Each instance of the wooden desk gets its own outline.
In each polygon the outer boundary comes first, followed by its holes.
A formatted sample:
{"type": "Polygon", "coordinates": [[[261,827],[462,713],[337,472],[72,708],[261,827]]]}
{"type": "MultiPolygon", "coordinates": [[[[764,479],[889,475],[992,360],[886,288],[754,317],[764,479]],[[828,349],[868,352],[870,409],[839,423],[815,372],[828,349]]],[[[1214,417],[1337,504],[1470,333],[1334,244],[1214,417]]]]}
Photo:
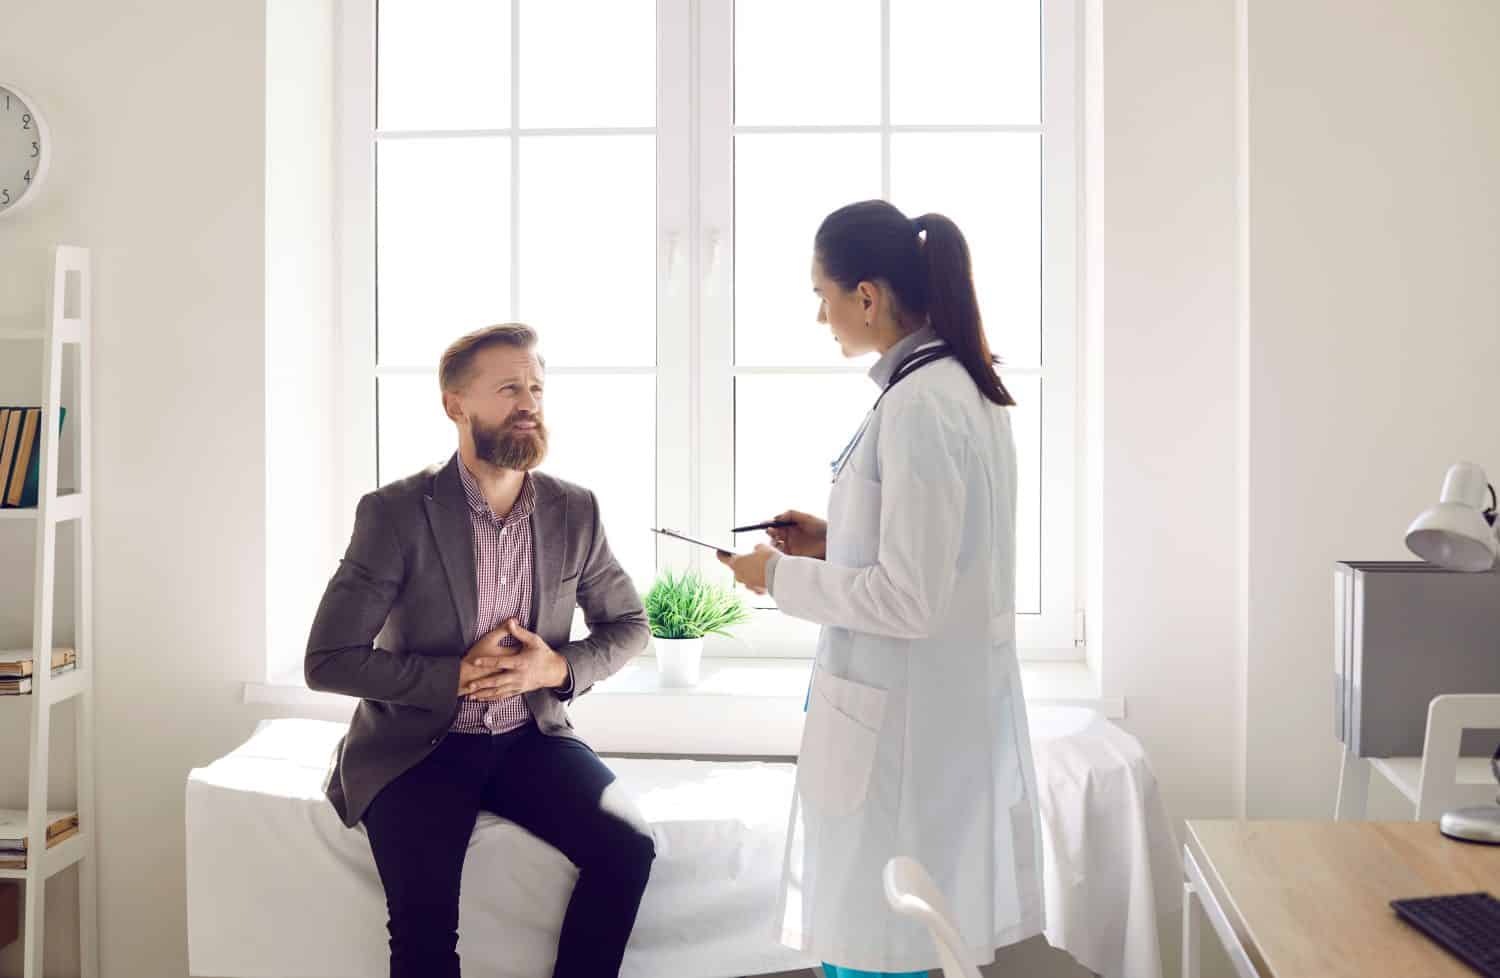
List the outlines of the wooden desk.
{"type": "Polygon", "coordinates": [[[1392,899],[1480,891],[1500,895],[1500,848],[1458,842],[1442,837],[1434,823],[1197,820],[1186,823],[1183,970],[1186,978],[1198,977],[1198,918],[1193,905],[1200,902],[1242,978],[1473,978],[1475,972],[1395,916],[1388,903],[1392,899]]]}

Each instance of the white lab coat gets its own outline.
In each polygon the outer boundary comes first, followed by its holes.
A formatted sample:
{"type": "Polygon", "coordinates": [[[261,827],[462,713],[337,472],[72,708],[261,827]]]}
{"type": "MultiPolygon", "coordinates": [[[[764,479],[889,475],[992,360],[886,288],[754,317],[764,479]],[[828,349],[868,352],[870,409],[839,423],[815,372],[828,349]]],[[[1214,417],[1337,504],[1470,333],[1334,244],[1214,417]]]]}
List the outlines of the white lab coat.
{"type": "Polygon", "coordinates": [[[883,973],[939,967],[926,928],[891,912],[883,894],[881,870],[893,855],[915,857],[932,875],[945,896],[976,966],[994,961],[994,950],[1038,934],[1045,925],[1037,791],[1014,639],[1016,463],[1008,411],[985,399],[960,363],[950,358],[923,367],[890,389],[831,489],[827,560],[780,557],[771,591],[783,613],[823,624],[799,761],[779,913],[782,942],[840,966],[883,973]]]}

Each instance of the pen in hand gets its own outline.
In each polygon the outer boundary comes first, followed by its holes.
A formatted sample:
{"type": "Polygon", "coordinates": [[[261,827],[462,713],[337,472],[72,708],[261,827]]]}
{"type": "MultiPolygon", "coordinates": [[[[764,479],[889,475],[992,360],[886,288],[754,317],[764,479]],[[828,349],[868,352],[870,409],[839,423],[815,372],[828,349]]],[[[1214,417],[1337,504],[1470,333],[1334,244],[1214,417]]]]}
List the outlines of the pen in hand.
{"type": "Polygon", "coordinates": [[[786,520],[773,520],[732,528],[731,533],[738,533],[777,528],[787,528],[799,525],[794,521],[786,520]]]}

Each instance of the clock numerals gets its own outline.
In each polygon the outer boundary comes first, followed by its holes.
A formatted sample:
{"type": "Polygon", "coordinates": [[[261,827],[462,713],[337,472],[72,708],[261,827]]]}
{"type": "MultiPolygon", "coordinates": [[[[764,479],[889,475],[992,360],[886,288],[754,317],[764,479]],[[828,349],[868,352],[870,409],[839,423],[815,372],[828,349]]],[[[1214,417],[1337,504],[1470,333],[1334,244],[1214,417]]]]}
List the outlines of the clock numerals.
{"type": "Polygon", "coordinates": [[[34,194],[43,177],[50,148],[44,153],[43,143],[47,137],[43,121],[26,99],[17,95],[4,86],[0,87],[0,130],[14,132],[15,121],[19,118],[22,136],[0,138],[0,157],[9,156],[12,162],[2,166],[9,173],[0,173],[0,219],[18,206],[24,206],[34,194]],[[21,154],[29,143],[29,156],[21,154]],[[5,144],[9,144],[9,150],[3,148],[5,144]]]}

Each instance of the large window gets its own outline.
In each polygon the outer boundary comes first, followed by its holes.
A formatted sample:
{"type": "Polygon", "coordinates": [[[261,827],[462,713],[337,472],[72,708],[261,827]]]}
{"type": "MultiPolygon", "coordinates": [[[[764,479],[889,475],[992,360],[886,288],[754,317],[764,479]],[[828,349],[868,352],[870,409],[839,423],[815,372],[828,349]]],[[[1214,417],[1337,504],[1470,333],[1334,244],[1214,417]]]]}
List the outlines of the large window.
{"type": "MultiPolygon", "coordinates": [[[[1076,303],[1075,16],[1072,0],[797,0],[344,0],[339,81],[341,321],[347,497],[447,458],[456,440],[437,397],[436,358],[454,336],[497,321],[524,320],[540,330],[549,366],[546,403],[553,448],[546,470],[596,490],[615,552],[644,589],[660,566],[718,568],[699,551],[649,534],[659,524],[728,540],[727,528],[789,508],[825,511],[829,464],[878,392],[864,375],[870,363],[844,361],[816,314],[808,277],[812,234],[827,211],[860,198],[885,197],[912,215],[935,210],[952,216],[969,236],[984,319],[1012,392],[1020,471],[1017,608],[1025,655],[1071,657],[1075,642],[1076,303]]],[[[766,609],[725,654],[808,655],[812,630],[766,609]]]]}

